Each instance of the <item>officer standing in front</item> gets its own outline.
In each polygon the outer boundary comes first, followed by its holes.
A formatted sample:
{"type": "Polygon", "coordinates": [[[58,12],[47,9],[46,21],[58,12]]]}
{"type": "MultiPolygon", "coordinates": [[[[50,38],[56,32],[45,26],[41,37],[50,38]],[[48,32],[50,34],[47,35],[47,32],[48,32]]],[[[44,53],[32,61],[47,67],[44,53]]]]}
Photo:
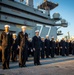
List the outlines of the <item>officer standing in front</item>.
{"type": "Polygon", "coordinates": [[[22,26],[21,28],[22,30],[23,31],[19,32],[17,39],[18,39],[18,43],[19,53],[19,67],[26,67],[27,54],[28,46],[28,34],[26,32],[26,26],[22,26]]]}
{"type": "Polygon", "coordinates": [[[40,62],[40,56],[41,44],[41,39],[39,35],[39,30],[36,30],[35,32],[35,36],[34,36],[32,41],[34,53],[34,65],[41,65],[40,62]]]}
{"type": "Polygon", "coordinates": [[[9,25],[5,25],[5,31],[2,32],[0,41],[2,49],[2,68],[5,69],[9,69],[9,65],[10,57],[10,50],[12,43],[12,35],[9,31],[10,26],[9,25]]]}

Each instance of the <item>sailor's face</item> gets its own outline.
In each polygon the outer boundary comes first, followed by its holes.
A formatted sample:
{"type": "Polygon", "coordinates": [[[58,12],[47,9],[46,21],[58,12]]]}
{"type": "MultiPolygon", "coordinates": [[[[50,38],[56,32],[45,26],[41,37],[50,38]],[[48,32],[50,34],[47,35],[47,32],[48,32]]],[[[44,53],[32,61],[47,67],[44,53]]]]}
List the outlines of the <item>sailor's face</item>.
{"type": "Polygon", "coordinates": [[[51,39],[54,40],[54,38],[51,39]]]}
{"type": "Polygon", "coordinates": [[[17,36],[15,35],[13,35],[14,40],[17,36]]]}
{"type": "Polygon", "coordinates": [[[44,38],[41,38],[42,41],[44,41],[44,38]]]}
{"type": "Polygon", "coordinates": [[[26,28],[22,28],[22,31],[25,32],[26,30],[26,28]]]}
{"type": "Polygon", "coordinates": [[[64,40],[64,38],[61,39],[64,40]]]}
{"type": "Polygon", "coordinates": [[[45,38],[48,39],[50,37],[48,36],[45,38]]]}
{"type": "Polygon", "coordinates": [[[69,42],[69,40],[66,40],[66,42],[69,42]]]}
{"type": "Polygon", "coordinates": [[[57,42],[59,42],[58,38],[56,41],[57,42]]]}
{"type": "Polygon", "coordinates": [[[36,32],[36,35],[39,36],[39,32],[36,32]]]}
{"type": "Polygon", "coordinates": [[[5,27],[5,31],[8,32],[9,31],[9,27],[5,27]]]}

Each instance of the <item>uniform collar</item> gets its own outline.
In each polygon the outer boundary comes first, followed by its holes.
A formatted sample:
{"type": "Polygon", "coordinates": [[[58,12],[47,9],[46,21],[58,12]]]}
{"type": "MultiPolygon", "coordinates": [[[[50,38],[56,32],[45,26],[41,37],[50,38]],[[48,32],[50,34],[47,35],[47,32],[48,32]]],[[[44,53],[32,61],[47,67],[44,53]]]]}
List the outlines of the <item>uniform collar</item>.
{"type": "Polygon", "coordinates": [[[27,32],[22,32],[24,34],[27,32]]]}
{"type": "Polygon", "coordinates": [[[7,36],[9,33],[10,32],[6,32],[7,36]]]}
{"type": "Polygon", "coordinates": [[[35,36],[38,38],[39,38],[39,36],[35,36]]]}
{"type": "Polygon", "coordinates": [[[16,40],[16,38],[13,38],[13,40],[16,40]]]}

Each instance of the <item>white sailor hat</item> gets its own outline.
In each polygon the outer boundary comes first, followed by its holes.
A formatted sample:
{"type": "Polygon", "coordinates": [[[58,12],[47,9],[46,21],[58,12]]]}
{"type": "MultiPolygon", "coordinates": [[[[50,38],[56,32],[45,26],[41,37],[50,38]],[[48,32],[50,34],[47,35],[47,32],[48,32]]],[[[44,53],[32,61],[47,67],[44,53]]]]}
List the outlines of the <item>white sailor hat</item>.
{"type": "Polygon", "coordinates": [[[46,35],[46,37],[49,37],[49,35],[46,35]]]}
{"type": "Polygon", "coordinates": [[[54,38],[54,36],[51,37],[54,38]]]}
{"type": "Polygon", "coordinates": [[[26,26],[22,26],[21,28],[26,28],[26,26]]]}
{"type": "Polygon", "coordinates": [[[13,32],[13,36],[18,34],[14,33],[13,32]]]}
{"type": "Polygon", "coordinates": [[[40,31],[38,30],[36,30],[35,33],[40,31]]]}
{"type": "Polygon", "coordinates": [[[29,38],[29,40],[32,40],[32,38],[29,38]]]}
{"type": "Polygon", "coordinates": [[[6,27],[4,28],[9,27],[10,29],[10,26],[8,25],[3,26],[6,27]]]}
{"type": "Polygon", "coordinates": [[[45,37],[40,37],[43,39],[45,37]]]}

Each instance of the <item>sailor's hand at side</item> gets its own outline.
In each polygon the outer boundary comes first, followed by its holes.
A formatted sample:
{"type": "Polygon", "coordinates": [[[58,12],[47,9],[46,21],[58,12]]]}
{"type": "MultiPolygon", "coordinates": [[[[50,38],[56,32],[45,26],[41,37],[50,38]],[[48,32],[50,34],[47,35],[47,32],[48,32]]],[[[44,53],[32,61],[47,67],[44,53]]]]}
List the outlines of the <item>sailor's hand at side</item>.
{"type": "Polygon", "coordinates": [[[18,49],[20,49],[20,46],[18,46],[18,49]]]}
{"type": "Polygon", "coordinates": [[[35,51],[35,48],[32,49],[35,51]]]}
{"type": "Polygon", "coordinates": [[[0,46],[0,50],[2,50],[2,46],[0,46]]]}

